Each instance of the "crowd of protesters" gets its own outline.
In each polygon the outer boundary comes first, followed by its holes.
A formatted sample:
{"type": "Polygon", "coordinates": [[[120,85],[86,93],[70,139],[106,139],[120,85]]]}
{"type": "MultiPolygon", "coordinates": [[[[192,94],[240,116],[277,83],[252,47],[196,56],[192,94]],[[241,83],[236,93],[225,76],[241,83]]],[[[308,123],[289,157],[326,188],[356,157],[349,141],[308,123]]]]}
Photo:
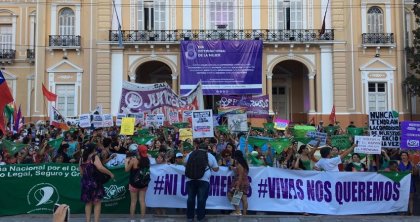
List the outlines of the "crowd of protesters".
{"type": "MultiPolygon", "coordinates": [[[[411,157],[415,156],[399,149],[383,149],[381,155],[362,155],[352,152],[354,145],[344,151],[331,145],[330,134],[324,147],[306,145],[294,140],[291,130],[270,130],[250,127],[249,132],[237,133],[223,132],[215,130],[215,138],[194,139],[189,143],[180,140],[179,128],[172,126],[155,129],[143,129],[143,133],[153,136],[153,140],[141,146],[140,154],[144,156],[147,150],[151,164],[184,164],[183,160],[188,153],[204,144],[216,159],[220,167],[227,167],[233,170],[237,166],[236,176],[248,171],[248,167],[242,160],[246,161],[249,166],[267,166],[299,170],[324,170],[362,172],[392,171],[411,172],[413,176],[418,175],[417,162],[411,157]],[[261,147],[255,146],[250,150],[246,144],[242,157],[236,157],[241,136],[246,139],[253,136],[260,136],[274,138],[288,138],[292,141],[289,146],[278,153],[269,148],[262,152],[261,147]]],[[[136,144],[131,136],[119,135],[120,127],[98,128],[87,129],[75,127],[65,131],[50,125],[47,120],[25,125],[19,132],[8,131],[4,134],[0,132],[0,139],[26,145],[15,152],[11,154],[3,145],[0,151],[0,165],[11,164],[67,163],[82,164],[95,157],[94,162],[100,160],[103,166],[117,154],[125,154],[130,155],[130,145],[136,144]],[[86,144],[96,144],[95,148],[98,155],[83,154],[83,149],[93,149],[86,144]],[[63,142],[57,147],[53,147],[49,142],[63,136],[63,142]]],[[[137,200],[144,204],[144,191],[131,187],[133,198],[131,214],[135,208],[137,200]]],[[[413,195],[415,191],[414,179],[412,181],[409,208],[408,214],[413,215],[413,195]]],[[[333,134],[347,134],[347,127],[343,128],[337,124],[333,134]]],[[[126,167],[126,171],[138,168],[138,163],[134,160],[126,167]]],[[[245,192],[250,184],[245,182],[240,184],[240,189],[245,192]]],[[[325,130],[321,122],[314,128],[321,132],[325,130]]],[[[158,209],[157,213],[165,213],[164,209],[158,209]]],[[[235,213],[239,214],[239,210],[235,207],[235,213]]],[[[139,136],[140,130],[133,136],[139,136]]],[[[348,127],[355,127],[352,122],[348,127]]],[[[368,136],[368,129],[363,133],[368,136]]],[[[244,199],[242,204],[247,205],[244,199]]],[[[142,208],[142,214],[146,211],[142,208]]]]}

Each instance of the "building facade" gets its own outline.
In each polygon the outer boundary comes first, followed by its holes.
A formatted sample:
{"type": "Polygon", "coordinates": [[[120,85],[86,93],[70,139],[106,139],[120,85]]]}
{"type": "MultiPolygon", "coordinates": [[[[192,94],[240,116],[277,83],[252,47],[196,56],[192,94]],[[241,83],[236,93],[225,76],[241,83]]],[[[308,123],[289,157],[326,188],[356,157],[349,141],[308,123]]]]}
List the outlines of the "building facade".
{"type": "MultiPolygon", "coordinates": [[[[28,0],[0,0],[0,65],[17,104],[21,104],[26,118],[35,119],[48,117],[48,105],[42,95],[42,84],[59,96],[55,105],[65,116],[74,117],[94,109],[100,103],[106,113],[116,114],[118,110],[122,81],[130,81],[140,83],[168,82],[175,91],[179,91],[181,63],[180,40],[262,40],[264,45],[262,64],[263,94],[269,95],[271,114],[297,122],[306,122],[313,118],[326,120],[335,105],[337,120],[343,123],[354,121],[360,125],[367,121],[367,114],[371,111],[397,110],[402,120],[419,118],[420,108],[420,98],[409,98],[402,84],[409,66],[406,62],[405,47],[412,45],[413,38],[411,30],[417,27],[412,10],[413,1],[403,0],[192,0],[114,0],[48,0],[44,1],[28,0]]],[[[215,95],[205,97],[206,106],[212,108],[219,97],[215,95]]]]}

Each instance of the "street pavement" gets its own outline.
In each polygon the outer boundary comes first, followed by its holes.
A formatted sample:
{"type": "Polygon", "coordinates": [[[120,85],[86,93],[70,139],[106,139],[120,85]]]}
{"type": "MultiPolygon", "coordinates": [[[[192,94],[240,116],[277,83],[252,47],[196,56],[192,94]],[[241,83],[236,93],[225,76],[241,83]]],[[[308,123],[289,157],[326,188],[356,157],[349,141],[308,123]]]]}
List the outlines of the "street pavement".
{"type": "MultiPolygon", "coordinates": [[[[240,216],[218,215],[208,215],[207,220],[209,222],[234,222],[238,221],[243,222],[357,222],[396,222],[394,221],[403,222],[420,222],[420,216],[406,216],[384,215],[363,215],[341,216],[320,216],[318,215],[314,216],[292,215],[258,215],[240,216]]],[[[17,215],[13,216],[0,217],[0,222],[47,222],[52,221],[52,215],[17,215]]],[[[187,220],[184,215],[169,215],[161,216],[147,215],[144,221],[147,222],[183,222],[187,220]]],[[[118,215],[112,214],[105,215],[101,215],[100,222],[129,222],[129,215],[119,214],[118,215]]],[[[84,214],[78,214],[76,215],[71,215],[70,222],[85,222],[84,214]]],[[[136,222],[140,221],[138,218],[136,222]]]]}

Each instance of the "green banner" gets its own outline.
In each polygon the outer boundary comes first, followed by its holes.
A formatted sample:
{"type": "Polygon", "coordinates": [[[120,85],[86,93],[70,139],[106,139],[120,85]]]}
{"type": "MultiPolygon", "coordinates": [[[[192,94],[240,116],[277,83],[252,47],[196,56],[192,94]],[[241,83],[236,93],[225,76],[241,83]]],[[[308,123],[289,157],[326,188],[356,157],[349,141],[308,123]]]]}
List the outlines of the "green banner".
{"type": "Polygon", "coordinates": [[[363,135],[364,131],[364,128],[349,127],[348,129],[347,127],[348,134],[352,135],[353,136],[359,135],[363,135]]]}
{"type": "Polygon", "coordinates": [[[341,150],[349,148],[351,145],[351,143],[349,139],[349,135],[336,135],[331,137],[331,142],[333,147],[336,147],[341,150]]]}
{"type": "MultiPolygon", "coordinates": [[[[80,199],[81,192],[80,185],[81,179],[77,164],[39,164],[35,165],[31,164],[25,165],[21,165],[8,165],[0,166],[0,189],[3,190],[0,200],[0,216],[23,214],[51,214],[55,203],[64,203],[69,205],[72,213],[80,214],[84,213],[84,204],[80,199]]],[[[124,172],[124,168],[110,170],[115,174],[115,179],[105,184],[105,196],[102,201],[102,213],[127,214],[129,210],[130,200],[130,193],[128,189],[128,179],[129,173],[124,172]]]]}
{"type": "Polygon", "coordinates": [[[300,125],[296,125],[296,127],[295,125],[293,129],[292,127],[292,132],[295,137],[306,137],[307,133],[307,132],[316,131],[316,128],[313,126],[300,125]]]}

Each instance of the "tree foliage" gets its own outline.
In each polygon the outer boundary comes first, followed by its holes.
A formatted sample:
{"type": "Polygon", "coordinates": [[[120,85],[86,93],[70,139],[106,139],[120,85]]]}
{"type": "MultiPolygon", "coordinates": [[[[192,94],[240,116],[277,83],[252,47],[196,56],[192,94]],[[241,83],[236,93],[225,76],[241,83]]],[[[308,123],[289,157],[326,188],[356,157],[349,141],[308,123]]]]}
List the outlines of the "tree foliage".
{"type": "Polygon", "coordinates": [[[407,49],[407,54],[408,62],[410,65],[410,69],[413,73],[407,77],[403,82],[403,85],[407,87],[408,93],[412,96],[420,96],[420,78],[416,76],[420,74],[420,0],[415,0],[412,10],[416,17],[416,22],[418,26],[417,29],[413,30],[413,46],[407,49]]]}

